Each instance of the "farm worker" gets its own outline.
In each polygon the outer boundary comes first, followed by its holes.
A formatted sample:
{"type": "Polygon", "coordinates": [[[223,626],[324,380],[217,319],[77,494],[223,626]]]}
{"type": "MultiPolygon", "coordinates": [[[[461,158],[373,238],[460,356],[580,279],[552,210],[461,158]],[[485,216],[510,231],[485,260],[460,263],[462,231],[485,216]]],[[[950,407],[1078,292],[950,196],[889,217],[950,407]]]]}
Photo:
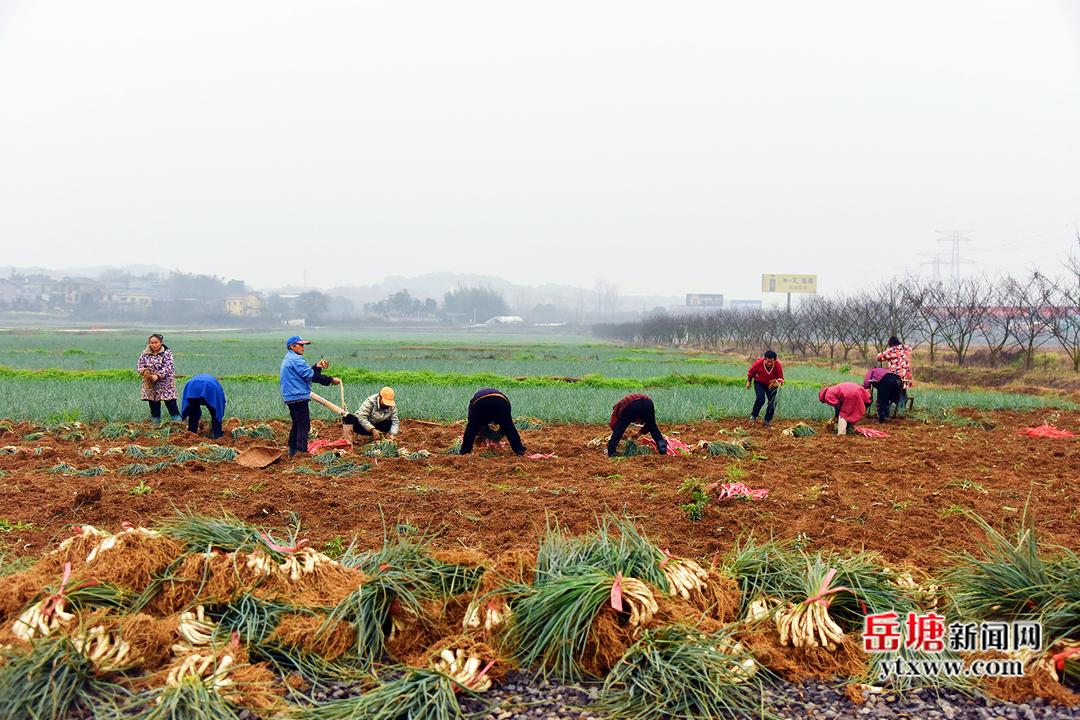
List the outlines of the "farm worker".
{"type": "Polygon", "coordinates": [[[388,433],[391,438],[397,437],[399,427],[399,419],[395,399],[395,391],[389,387],[383,387],[379,392],[367,398],[355,414],[348,414],[344,416],[344,437],[348,443],[352,445],[354,433],[370,436],[377,440],[381,438],[382,433],[388,433]]]}
{"type": "Polygon", "coordinates": [[[848,425],[854,425],[865,415],[866,409],[870,403],[870,397],[868,391],[859,384],[852,382],[844,382],[833,386],[822,388],[819,392],[819,400],[823,403],[834,407],[836,411],[834,418],[838,418],[837,435],[847,434],[848,425]]]}
{"type": "Polygon", "coordinates": [[[756,360],[748,370],[747,381],[747,390],[753,385],[755,390],[756,398],[750,417],[751,422],[759,422],[758,416],[762,406],[767,404],[764,419],[763,427],[769,427],[774,414],[778,392],[784,381],[782,367],[778,360],[775,351],[767,350],[762,357],[756,360]]]}
{"type": "Polygon", "coordinates": [[[181,408],[181,418],[188,419],[188,430],[192,433],[197,434],[201,417],[201,408],[206,407],[210,415],[212,436],[214,440],[223,437],[222,423],[226,402],[223,389],[216,377],[208,374],[197,374],[188,379],[183,388],[181,408]]]}
{"type": "Polygon", "coordinates": [[[883,368],[871,368],[866,374],[863,385],[864,389],[870,390],[873,386],[877,391],[878,424],[887,422],[890,416],[890,405],[899,406],[902,390],[902,382],[900,376],[883,368]]]}
{"type": "Polygon", "coordinates": [[[639,393],[634,393],[626,396],[615,405],[609,423],[612,433],[607,445],[606,452],[607,456],[614,456],[617,451],[618,445],[624,433],[631,423],[642,424],[639,434],[643,435],[648,432],[656,443],[658,455],[667,455],[667,443],[656,423],[654,402],[647,396],[639,393]]]}
{"type": "Polygon", "coordinates": [[[913,385],[913,376],[911,360],[912,349],[901,341],[895,336],[891,336],[888,341],[888,348],[877,355],[877,360],[887,362],[887,369],[901,378],[902,388],[899,402],[901,406],[906,402],[907,392],[913,385]]]}
{"type": "Polygon", "coordinates": [[[527,451],[514,424],[511,414],[511,405],[506,395],[495,389],[488,388],[480,390],[474,395],[469,404],[466,427],[462,440],[460,455],[466,455],[471,453],[476,436],[483,427],[493,423],[498,425],[499,432],[505,436],[517,456],[524,456],[527,451]]]}
{"type": "Polygon", "coordinates": [[[136,370],[142,377],[141,399],[148,402],[152,425],[161,425],[161,403],[164,401],[172,421],[180,421],[181,417],[177,404],[177,394],[175,382],[173,356],[170,349],[163,342],[163,335],[156,333],[148,337],[148,345],[139,358],[136,370]]]}
{"type": "Polygon", "coordinates": [[[295,335],[288,338],[286,345],[288,351],[282,361],[280,371],[280,387],[284,401],[290,410],[291,426],[288,442],[289,456],[307,452],[310,427],[309,405],[312,382],[327,386],[340,384],[340,378],[323,376],[321,370],[327,368],[330,363],[326,360],[320,360],[313,366],[308,366],[303,357],[305,346],[311,343],[295,335]]]}

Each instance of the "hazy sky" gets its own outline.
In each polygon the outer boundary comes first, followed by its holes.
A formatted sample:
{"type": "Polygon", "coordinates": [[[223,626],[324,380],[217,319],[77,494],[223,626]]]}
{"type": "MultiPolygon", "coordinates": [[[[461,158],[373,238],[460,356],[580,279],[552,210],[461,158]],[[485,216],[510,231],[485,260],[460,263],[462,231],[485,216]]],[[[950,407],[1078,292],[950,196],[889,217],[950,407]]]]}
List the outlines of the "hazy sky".
{"type": "Polygon", "coordinates": [[[1075,0],[783,1],[358,2],[0,0],[0,239],[4,264],[58,268],[139,262],[245,280],[256,288],[306,282],[317,287],[372,284],[391,274],[486,272],[520,284],[566,283],[592,288],[599,277],[618,284],[623,294],[714,292],[731,299],[780,299],[760,292],[762,273],[816,273],[821,292],[845,291],[910,271],[929,276],[933,253],[952,255],[940,232],[963,231],[963,272],[1020,272],[1036,266],[1051,273],[1074,246],[1080,217],[1080,3],[1075,0]]]}

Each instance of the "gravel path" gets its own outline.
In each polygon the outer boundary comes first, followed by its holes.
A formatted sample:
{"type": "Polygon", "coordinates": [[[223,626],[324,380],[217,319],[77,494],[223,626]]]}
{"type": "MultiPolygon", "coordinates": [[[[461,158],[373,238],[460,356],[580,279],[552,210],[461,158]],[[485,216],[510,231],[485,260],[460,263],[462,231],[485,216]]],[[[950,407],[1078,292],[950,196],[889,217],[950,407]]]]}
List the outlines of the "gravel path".
{"type": "MultiPolygon", "coordinates": [[[[902,699],[893,694],[870,695],[863,704],[855,704],[839,690],[821,683],[808,683],[801,686],[782,683],[765,689],[765,706],[778,717],[793,720],[808,718],[816,720],[850,719],[871,720],[894,718],[908,720],[1035,720],[1045,718],[1080,718],[1080,707],[1051,706],[1039,699],[1018,705],[1010,705],[979,697],[971,698],[949,690],[920,689],[910,692],[902,699]]],[[[462,698],[462,710],[480,720],[604,720],[606,716],[587,711],[587,706],[597,698],[601,685],[588,683],[565,685],[547,680],[537,675],[512,670],[503,685],[493,686],[483,697],[492,707],[472,697],[462,698]]],[[[315,703],[347,698],[360,693],[358,686],[336,685],[314,694],[315,703]]],[[[239,715],[239,720],[262,720],[256,713],[244,709],[239,715]]],[[[84,714],[75,714],[72,718],[89,718],[84,714]]]]}
{"type": "MultiPolygon", "coordinates": [[[[970,698],[951,691],[922,689],[908,693],[903,700],[892,694],[870,696],[862,705],[853,703],[842,692],[823,684],[811,683],[800,686],[784,683],[766,688],[766,706],[781,718],[861,718],[867,720],[883,718],[962,720],[1034,720],[1038,718],[1080,718],[1080,708],[1051,707],[1039,699],[1017,706],[990,701],[984,698],[970,698]]],[[[461,705],[467,713],[482,712],[479,720],[598,720],[604,717],[587,711],[586,706],[596,698],[600,686],[595,684],[560,685],[526,673],[510,672],[504,685],[493,688],[483,696],[498,707],[485,712],[482,703],[467,698],[461,705]]]]}

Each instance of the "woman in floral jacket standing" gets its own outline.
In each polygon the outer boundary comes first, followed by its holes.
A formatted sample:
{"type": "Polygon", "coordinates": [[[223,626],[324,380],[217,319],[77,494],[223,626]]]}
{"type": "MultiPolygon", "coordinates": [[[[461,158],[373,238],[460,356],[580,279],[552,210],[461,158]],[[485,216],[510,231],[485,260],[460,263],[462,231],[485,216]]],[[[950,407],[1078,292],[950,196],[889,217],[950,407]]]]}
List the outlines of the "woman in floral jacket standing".
{"type": "Polygon", "coordinates": [[[148,402],[153,425],[159,425],[161,421],[161,403],[164,401],[172,421],[181,421],[180,413],[177,403],[177,392],[175,382],[173,355],[167,346],[163,344],[163,335],[156,333],[148,337],[148,344],[137,363],[137,371],[143,378],[141,399],[148,402]]]}

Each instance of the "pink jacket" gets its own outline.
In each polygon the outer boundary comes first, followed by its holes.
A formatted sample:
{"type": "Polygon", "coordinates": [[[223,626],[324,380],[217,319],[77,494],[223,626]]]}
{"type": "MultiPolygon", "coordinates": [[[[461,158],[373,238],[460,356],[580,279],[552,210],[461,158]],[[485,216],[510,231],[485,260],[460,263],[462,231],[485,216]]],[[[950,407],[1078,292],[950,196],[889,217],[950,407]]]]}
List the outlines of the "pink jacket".
{"type": "Polygon", "coordinates": [[[819,393],[819,400],[824,403],[840,409],[840,417],[851,423],[856,423],[865,415],[866,407],[870,402],[870,394],[860,385],[853,382],[845,382],[829,387],[823,388],[819,393]]]}

